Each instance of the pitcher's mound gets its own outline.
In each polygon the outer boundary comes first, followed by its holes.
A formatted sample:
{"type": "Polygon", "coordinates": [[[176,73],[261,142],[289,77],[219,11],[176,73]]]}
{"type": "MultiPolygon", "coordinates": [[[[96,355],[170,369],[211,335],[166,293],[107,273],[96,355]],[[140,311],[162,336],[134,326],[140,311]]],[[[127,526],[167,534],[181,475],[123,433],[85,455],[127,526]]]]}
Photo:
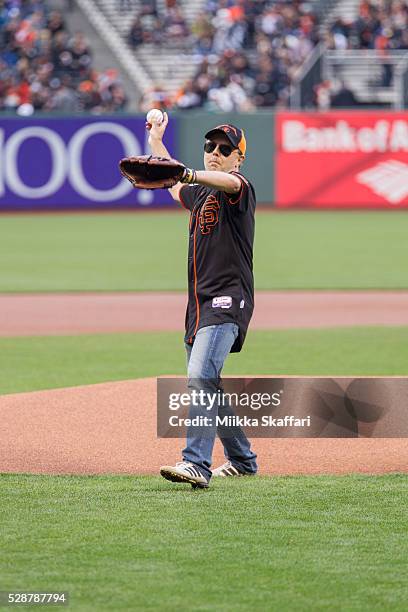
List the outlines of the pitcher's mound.
{"type": "MultiPolygon", "coordinates": [[[[0,396],[0,472],[62,474],[99,474],[104,473],[157,474],[159,466],[180,460],[184,439],[157,439],[156,434],[156,379],[141,379],[137,380],[0,396]]],[[[254,439],[254,449],[258,455],[261,474],[291,474],[348,473],[356,472],[375,473],[408,471],[408,445],[406,439],[254,439]]],[[[222,450],[218,442],[213,458],[215,465],[223,461],[222,450]]]]}

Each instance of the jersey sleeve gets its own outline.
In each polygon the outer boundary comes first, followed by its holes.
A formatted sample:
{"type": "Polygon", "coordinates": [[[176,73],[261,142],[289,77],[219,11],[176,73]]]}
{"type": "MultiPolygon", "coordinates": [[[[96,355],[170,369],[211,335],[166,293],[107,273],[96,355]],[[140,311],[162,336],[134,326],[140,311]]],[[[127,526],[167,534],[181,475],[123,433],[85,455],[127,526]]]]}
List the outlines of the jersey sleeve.
{"type": "Polygon", "coordinates": [[[180,201],[183,207],[187,210],[192,211],[196,202],[197,194],[200,187],[199,185],[183,185],[179,191],[179,195],[180,201]]]}
{"type": "Polygon", "coordinates": [[[224,192],[227,204],[232,208],[240,212],[246,212],[248,208],[250,199],[253,195],[253,189],[251,185],[247,179],[243,175],[235,171],[230,173],[240,179],[241,183],[240,190],[236,193],[232,194],[224,192]]]}

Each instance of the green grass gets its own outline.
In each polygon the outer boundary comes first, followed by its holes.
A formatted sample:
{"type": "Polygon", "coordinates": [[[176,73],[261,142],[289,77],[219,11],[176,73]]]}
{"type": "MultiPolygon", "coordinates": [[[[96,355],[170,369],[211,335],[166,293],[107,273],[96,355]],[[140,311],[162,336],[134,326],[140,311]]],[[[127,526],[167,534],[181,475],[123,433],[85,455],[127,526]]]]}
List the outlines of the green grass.
{"type": "MultiPolygon", "coordinates": [[[[185,289],[188,215],[169,213],[152,214],[118,213],[104,214],[18,215],[2,216],[0,226],[0,291],[83,291],[178,290],[185,289]]],[[[260,212],[257,216],[255,252],[255,276],[257,289],[408,288],[406,264],[408,260],[408,216],[405,211],[353,212],[260,212]]]]}
{"type": "MultiPolygon", "coordinates": [[[[185,374],[185,357],[181,333],[164,333],[116,334],[50,337],[0,338],[0,394],[70,386],[169,374],[185,374]]],[[[224,374],[234,374],[355,375],[408,375],[408,327],[362,327],[313,330],[252,331],[248,336],[243,353],[230,355],[226,363],[224,374]]]]}
{"type": "Polygon", "coordinates": [[[406,475],[384,476],[304,477],[255,478],[214,482],[208,491],[194,491],[188,486],[171,484],[157,477],[59,477],[4,475],[0,477],[2,540],[0,571],[1,590],[69,590],[72,610],[124,610],[244,612],[248,610],[285,610],[289,611],[328,610],[405,610],[408,593],[406,574],[408,516],[406,512],[408,487],[406,475]]]}

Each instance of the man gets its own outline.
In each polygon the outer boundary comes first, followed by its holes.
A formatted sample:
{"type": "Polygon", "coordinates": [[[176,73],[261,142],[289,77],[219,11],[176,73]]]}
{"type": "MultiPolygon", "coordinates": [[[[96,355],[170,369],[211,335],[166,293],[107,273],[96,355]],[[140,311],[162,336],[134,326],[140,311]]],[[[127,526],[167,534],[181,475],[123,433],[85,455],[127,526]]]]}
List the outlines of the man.
{"type": "MultiPolygon", "coordinates": [[[[251,184],[239,171],[245,157],[246,143],[243,131],[232,125],[219,125],[205,134],[203,171],[186,169],[183,179],[169,190],[174,200],[180,202],[190,213],[188,272],[188,299],[185,342],[187,354],[189,388],[215,394],[220,388],[220,376],[225,360],[230,352],[240,352],[254,307],[252,262],[254,233],[255,193],[251,184]]],[[[250,444],[241,428],[217,427],[215,417],[232,414],[230,407],[215,403],[212,411],[205,402],[190,409],[190,417],[203,415],[212,417],[213,426],[202,428],[190,427],[187,432],[187,444],[182,454],[184,458],[175,465],[161,466],[160,474],[170,481],[190,483],[193,487],[206,488],[212,476],[237,476],[255,474],[257,470],[256,455],[251,451],[250,444]],[[222,442],[227,462],[211,473],[212,453],[217,432],[222,442]]],[[[162,124],[152,124],[148,141],[154,156],[171,157],[162,141],[169,118],[165,112],[162,124]]]]}

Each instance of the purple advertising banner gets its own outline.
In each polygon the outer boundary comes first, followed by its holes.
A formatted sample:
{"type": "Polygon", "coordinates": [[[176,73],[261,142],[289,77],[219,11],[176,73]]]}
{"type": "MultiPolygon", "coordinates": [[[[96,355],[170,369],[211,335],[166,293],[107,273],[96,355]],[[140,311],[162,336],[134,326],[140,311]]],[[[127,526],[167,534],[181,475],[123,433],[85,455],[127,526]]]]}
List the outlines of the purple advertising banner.
{"type": "MultiPolygon", "coordinates": [[[[173,206],[171,198],[166,190],[145,190],[133,189],[129,182],[120,175],[118,163],[122,157],[149,153],[144,117],[112,117],[100,116],[81,118],[60,118],[0,119],[0,211],[23,210],[111,209],[118,208],[142,209],[173,206]]],[[[166,129],[165,143],[172,154],[175,146],[175,120],[166,129]]]]}

